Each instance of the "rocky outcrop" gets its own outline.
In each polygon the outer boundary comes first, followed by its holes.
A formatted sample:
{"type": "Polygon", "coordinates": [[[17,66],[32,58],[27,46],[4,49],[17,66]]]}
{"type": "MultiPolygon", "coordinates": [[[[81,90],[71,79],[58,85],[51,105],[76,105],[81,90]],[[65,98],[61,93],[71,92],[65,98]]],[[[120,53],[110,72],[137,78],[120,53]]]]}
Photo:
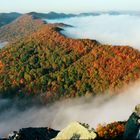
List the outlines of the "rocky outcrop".
{"type": "Polygon", "coordinates": [[[67,139],[72,140],[87,139],[94,139],[98,136],[97,135],[94,130],[95,129],[89,129],[89,126],[87,125],[83,125],[77,122],[73,122],[70,124],[60,132],[58,133],[57,137],[52,140],[56,140],[67,139]]]}
{"type": "Polygon", "coordinates": [[[84,124],[77,122],[73,122],[71,123],[65,128],[60,131],[49,128],[25,128],[21,129],[17,132],[18,131],[15,131],[9,135],[7,139],[6,138],[0,139],[1,140],[62,140],[66,139],[71,140],[79,140],[83,139],[101,140],[140,140],[140,105],[137,105],[135,109],[135,110],[130,117],[127,122],[115,122],[104,126],[100,126],[100,128],[97,128],[96,131],[92,128],[90,128],[88,124],[84,124]]]}
{"type": "Polygon", "coordinates": [[[136,140],[140,140],[140,104],[136,106],[134,112],[132,114],[129,118],[126,124],[125,129],[124,136],[124,140],[129,140],[127,139],[136,140]]]}

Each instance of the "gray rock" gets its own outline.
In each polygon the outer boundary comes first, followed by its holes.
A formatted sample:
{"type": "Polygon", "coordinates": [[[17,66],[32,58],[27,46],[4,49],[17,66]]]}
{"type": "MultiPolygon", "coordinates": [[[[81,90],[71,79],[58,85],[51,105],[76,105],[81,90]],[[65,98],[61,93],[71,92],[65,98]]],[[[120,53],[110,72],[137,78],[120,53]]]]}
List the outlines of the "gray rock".
{"type": "Polygon", "coordinates": [[[123,136],[124,140],[130,140],[128,139],[135,140],[140,140],[140,105],[137,105],[135,108],[134,112],[132,114],[129,118],[127,122],[125,127],[125,131],[123,136]]]}

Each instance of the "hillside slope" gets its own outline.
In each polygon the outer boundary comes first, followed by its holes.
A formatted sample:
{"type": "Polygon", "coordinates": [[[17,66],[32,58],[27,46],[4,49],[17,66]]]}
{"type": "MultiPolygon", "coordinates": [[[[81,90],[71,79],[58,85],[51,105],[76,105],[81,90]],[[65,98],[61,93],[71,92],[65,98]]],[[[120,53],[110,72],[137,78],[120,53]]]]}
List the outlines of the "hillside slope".
{"type": "Polygon", "coordinates": [[[10,13],[0,13],[0,27],[10,23],[11,22],[20,16],[22,15],[20,13],[12,12],[10,13]]]}
{"type": "Polygon", "coordinates": [[[61,98],[66,98],[87,95],[95,95],[103,92],[107,90],[113,91],[120,89],[123,85],[127,84],[132,81],[138,80],[140,77],[140,52],[128,46],[119,46],[103,45],[94,40],[82,39],[73,39],[65,37],[58,32],[59,28],[54,25],[48,24],[43,27],[36,32],[31,35],[4,48],[0,50],[0,93],[5,96],[9,95],[13,97],[16,96],[40,95],[45,101],[52,100],[57,100],[61,98]]]}
{"type": "Polygon", "coordinates": [[[24,15],[23,15],[18,18],[9,24],[1,27],[0,30],[0,41],[6,42],[15,41],[13,40],[18,39],[28,35],[33,32],[36,31],[45,24],[45,22],[39,19],[35,19],[33,16],[26,14],[24,15]]]}

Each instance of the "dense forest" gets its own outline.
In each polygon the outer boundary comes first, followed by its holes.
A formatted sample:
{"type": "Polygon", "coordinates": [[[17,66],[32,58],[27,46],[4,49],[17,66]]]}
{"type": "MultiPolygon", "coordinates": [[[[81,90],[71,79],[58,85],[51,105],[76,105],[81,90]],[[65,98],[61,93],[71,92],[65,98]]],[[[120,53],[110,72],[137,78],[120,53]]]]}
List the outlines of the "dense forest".
{"type": "MultiPolygon", "coordinates": [[[[46,24],[38,19],[34,19],[36,22],[31,22],[27,24],[26,20],[28,21],[32,18],[28,15],[14,21],[19,24],[12,23],[12,29],[10,25],[10,30],[6,30],[10,33],[0,35],[0,38],[6,38],[11,41],[16,38],[20,38],[20,39],[8,45],[0,50],[0,94],[4,97],[13,97],[17,96],[22,97],[27,96],[40,95],[45,101],[56,100],[64,98],[84,96],[91,96],[105,92],[107,90],[112,91],[116,91],[125,85],[140,78],[140,52],[128,46],[119,46],[103,45],[98,42],[94,40],[82,39],[74,39],[63,36],[59,31],[62,29],[56,26],[58,25],[46,24]],[[17,25],[23,24],[27,26],[17,26],[17,25]],[[16,26],[17,27],[17,31],[13,32],[16,26]],[[12,32],[14,35],[10,36],[12,32]]],[[[8,28],[9,26],[3,27],[8,28]]]]}

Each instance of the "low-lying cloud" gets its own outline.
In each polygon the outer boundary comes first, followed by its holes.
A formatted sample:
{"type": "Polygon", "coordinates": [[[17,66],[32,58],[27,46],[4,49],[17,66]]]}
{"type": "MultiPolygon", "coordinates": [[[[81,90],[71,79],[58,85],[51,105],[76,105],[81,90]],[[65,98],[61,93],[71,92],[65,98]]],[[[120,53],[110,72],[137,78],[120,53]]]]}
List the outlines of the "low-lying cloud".
{"type": "Polygon", "coordinates": [[[116,45],[129,45],[138,49],[140,49],[140,16],[130,15],[115,15],[103,14],[99,16],[96,16],[78,17],[63,19],[55,20],[51,20],[48,22],[62,22],[66,24],[69,24],[75,26],[72,28],[65,28],[64,34],[70,37],[77,38],[86,38],[95,39],[102,43],[116,45]]]}
{"type": "Polygon", "coordinates": [[[73,99],[65,101],[58,102],[54,104],[49,107],[45,106],[39,106],[35,105],[31,107],[26,106],[26,110],[22,111],[13,103],[16,101],[11,100],[7,100],[1,99],[0,102],[0,136],[7,136],[8,133],[21,128],[30,127],[48,127],[46,126],[56,129],[61,129],[68,125],[71,121],[79,121],[84,123],[88,123],[90,126],[95,127],[100,123],[107,123],[115,121],[122,121],[127,120],[129,116],[132,112],[133,111],[136,104],[140,103],[140,90],[139,83],[134,85],[133,86],[122,93],[116,96],[111,97],[113,96],[105,95],[99,96],[92,99],[86,98],[73,99]]]}
{"type": "Polygon", "coordinates": [[[0,49],[4,47],[4,46],[8,44],[8,42],[0,42],[0,49]]]}

